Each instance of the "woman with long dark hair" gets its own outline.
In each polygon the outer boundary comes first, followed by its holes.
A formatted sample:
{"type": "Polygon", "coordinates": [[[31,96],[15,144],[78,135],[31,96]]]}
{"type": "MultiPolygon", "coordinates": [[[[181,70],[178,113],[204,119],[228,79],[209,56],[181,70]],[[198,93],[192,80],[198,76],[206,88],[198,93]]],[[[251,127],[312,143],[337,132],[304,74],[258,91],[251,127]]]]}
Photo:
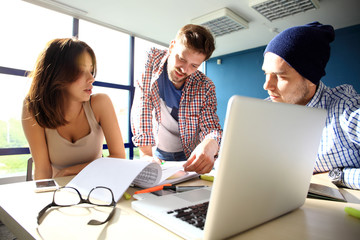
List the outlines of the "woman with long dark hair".
{"type": "Polygon", "coordinates": [[[66,37],[65,39],[55,39],[49,42],[38,58],[34,69],[29,75],[32,80],[30,89],[24,101],[22,121],[24,131],[29,144],[35,166],[34,179],[41,179],[72,175],[76,174],[92,161],[102,156],[102,148],[105,137],[108,146],[110,157],[125,158],[124,144],[114,108],[110,99],[106,94],[92,94],[93,83],[96,75],[96,59],[93,50],[84,42],[66,37]]]}

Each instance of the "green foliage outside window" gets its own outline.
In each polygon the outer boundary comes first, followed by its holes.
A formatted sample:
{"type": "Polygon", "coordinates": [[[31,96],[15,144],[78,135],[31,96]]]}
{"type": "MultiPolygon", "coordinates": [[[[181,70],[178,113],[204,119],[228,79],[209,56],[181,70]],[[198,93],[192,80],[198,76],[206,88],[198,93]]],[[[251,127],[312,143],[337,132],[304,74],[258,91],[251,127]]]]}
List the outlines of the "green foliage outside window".
{"type": "Polygon", "coordinates": [[[26,138],[25,138],[20,120],[14,119],[13,118],[7,121],[1,121],[0,119],[0,148],[8,148],[23,147],[27,147],[28,145],[26,138]]]}

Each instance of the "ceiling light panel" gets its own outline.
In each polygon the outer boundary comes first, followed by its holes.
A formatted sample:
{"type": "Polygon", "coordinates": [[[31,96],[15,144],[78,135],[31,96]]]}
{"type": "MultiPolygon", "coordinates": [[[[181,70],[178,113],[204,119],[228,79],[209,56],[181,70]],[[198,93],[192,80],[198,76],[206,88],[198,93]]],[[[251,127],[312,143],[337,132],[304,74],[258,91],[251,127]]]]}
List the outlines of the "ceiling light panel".
{"type": "Polygon", "coordinates": [[[226,8],[223,8],[192,20],[191,19],[191,23],[208,27],[211,30],[215,37],[218,37],[236,31],[246,28],[248,28],[248,22],[241,17],[237,15],[230,10],[226,8]]]}
{"type": "Polygon", "coordinates": [[[291,15],[297,14],[298,13],[307,11],[311,9],[318,9],[320,6],[318,0],[249,0],[249,5],[258,12],[270,21],[271,21],[291,15]]]}

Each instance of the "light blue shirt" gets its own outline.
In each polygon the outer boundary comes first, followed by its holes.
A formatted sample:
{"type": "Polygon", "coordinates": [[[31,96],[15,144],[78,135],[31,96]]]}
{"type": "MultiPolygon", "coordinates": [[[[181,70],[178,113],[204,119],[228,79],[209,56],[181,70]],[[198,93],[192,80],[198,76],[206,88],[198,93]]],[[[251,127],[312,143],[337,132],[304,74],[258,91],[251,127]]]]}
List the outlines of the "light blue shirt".
{"type": "Polygon", "coordinates": [[[321,81],[314,96],[307,106],[312,107],[326,109],[328,113],[327,114],[326,124],[323,132],[316,163],[314,173],[325,172],[337,167],[344,167],[344,182],[347,187],[355,189],[360,189],[360,108],[360,96],[351,85],[343,85],[332,88],[325,86],[321,81]]]}

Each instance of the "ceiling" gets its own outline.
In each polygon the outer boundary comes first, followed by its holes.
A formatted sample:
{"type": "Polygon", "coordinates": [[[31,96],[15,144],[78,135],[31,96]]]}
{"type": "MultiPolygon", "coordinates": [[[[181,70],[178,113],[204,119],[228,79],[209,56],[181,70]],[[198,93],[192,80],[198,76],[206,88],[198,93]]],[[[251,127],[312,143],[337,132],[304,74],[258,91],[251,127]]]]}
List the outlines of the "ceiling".
{"type": "Polygon", "coordinates": [[[216,48],[213,57],[253,48],[266,45],[277,33],[287,28],[292,26],[305,24],[314,21],[318,21],[324,24],[331,24],[336,29],[360,24],[360,0],[319,0],[320,8],[310,10],[290,16],[275,20],[271,22],[254,10],[249,5],[249,0],[182,0],[180,1],[168,0],[53,0],[24,0],[26,1],[68,14],[81,19],[87,20],[129,33],[135,36],[150,40],[163,45],[167,46],[175,36],[178,29],[187,24],[193,19],[209,13],[226,7],[249,22],[249,29],[244,29],[225,35],[216,38],[216,48]],[[77,9],[68,8],[65,6],[70,6],[77,9]],[[48,4],[55,1],[55,4],[48,4]]]}

